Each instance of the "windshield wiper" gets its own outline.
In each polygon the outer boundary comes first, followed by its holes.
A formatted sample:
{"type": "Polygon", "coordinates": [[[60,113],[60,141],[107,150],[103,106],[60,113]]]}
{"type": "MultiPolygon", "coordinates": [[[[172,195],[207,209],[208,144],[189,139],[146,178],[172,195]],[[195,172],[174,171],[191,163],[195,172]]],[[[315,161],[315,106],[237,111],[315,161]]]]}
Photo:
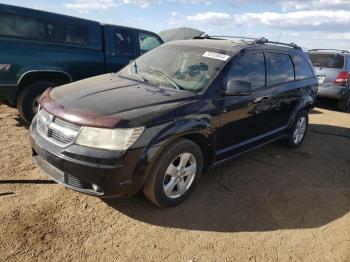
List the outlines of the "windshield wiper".
{"type": "Polygon", "coordinates": [[[168,80],[175,88],[179,90],[183,90],[183,88],[177,83],[166,74],[162,71],[156,68],[150,68],[154,71],[168,80]]]}
{"type": "Polygon", "coordinates": [[[134,72],[136,76],[144,82],[148,83],[149,81],[145,78],[139,74],[138,69],[138,67],[135,59],[134,64],[134,70],[135,70],[134,72]]]}

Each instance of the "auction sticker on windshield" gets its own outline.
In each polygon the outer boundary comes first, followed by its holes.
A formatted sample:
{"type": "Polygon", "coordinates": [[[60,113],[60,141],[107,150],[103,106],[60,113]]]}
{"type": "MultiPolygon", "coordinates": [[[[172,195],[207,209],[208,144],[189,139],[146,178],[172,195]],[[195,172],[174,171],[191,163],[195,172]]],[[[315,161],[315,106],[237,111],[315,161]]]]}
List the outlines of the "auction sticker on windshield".
{"type": "Polygon", "coordinates": [[[203,58],[204,57],[220,60],[224,61],[228,61],[226,60],[231,56],[227,55],[221,54],[220,53],[210,52],[206,52],[203,54],[203,58]]]}

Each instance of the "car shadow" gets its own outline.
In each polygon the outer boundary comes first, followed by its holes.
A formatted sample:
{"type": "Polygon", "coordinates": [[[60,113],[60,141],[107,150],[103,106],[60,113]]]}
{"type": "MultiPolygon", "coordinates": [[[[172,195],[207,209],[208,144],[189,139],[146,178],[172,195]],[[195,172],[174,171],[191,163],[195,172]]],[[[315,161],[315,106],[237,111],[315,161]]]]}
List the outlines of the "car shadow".
{"type": "MultiPolygon", "coordinates": [[[[318,107],[329,110],[334,111],[339,111],[339,109],[337,107],[337,100],[335,99],[328,98],[324,98],[322,97],[317,99],[317,107],[318,107]]],[[[350,113],[350,109],[345,112],[350,113]]],[[[341,110],[340,112],[342,112],[341,110]]]]}
{"type": "Polygon", "coordinates": [[[224,232],[241,232],[268,231],[284,229],[296,229],[320,227],[343,216],[350,211],[350,129],[332,126],[320,125],[310,125],[310,129],[302,147],[292,150],[285,148],[278,142],[246,154],[212,170],[203,176],[201,181],[188,200],[176,207],[165,209],[158,208],[141,195],[126,199],[116,199],[104,200],[108,205],[134,219],[153,225],[193,230],[224,232]]]}

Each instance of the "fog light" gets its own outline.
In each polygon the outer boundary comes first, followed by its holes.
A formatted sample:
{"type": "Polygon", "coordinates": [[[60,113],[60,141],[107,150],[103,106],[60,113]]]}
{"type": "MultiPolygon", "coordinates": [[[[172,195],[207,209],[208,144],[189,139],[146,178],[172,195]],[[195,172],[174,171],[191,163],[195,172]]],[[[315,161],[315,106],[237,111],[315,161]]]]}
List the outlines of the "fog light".
{"type": "Polygon", "coordinates": [[[97,185],[93,183],[92,182],[92,187],[94,191],[99,192],[100,191],[100,187],[97,185]]]}

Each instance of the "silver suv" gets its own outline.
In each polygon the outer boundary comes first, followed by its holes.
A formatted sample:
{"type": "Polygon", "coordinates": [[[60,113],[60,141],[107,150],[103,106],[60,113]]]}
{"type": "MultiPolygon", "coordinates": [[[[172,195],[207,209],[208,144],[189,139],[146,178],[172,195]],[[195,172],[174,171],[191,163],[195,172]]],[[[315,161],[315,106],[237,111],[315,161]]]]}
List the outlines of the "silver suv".
{"type": "Polygon", "coordinates": [[[318,97],[327,97],[337,99],[338,103],[338,109],[342,111],[347,111],[350,105],[350,55],[349,51],[344,50],[328,49],[313,49],[309,51],[310,58],[315,68],[318,79],[318,97]]]}

